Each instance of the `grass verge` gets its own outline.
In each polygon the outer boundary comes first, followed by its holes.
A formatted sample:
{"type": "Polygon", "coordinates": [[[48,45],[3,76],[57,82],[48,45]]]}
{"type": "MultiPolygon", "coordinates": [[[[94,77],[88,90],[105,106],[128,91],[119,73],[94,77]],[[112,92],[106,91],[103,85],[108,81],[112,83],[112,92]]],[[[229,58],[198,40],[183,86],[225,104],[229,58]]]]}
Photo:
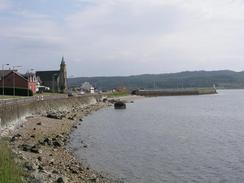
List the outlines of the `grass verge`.
{"type": "Polygon", "coordinates": [[[2,140],[0,140],[0,183],[21,183],[23,182],[21,178],[22,173],[21,170],[15,162],[13,156],[10,149],[7,144],[7,143],[2,140]]]}

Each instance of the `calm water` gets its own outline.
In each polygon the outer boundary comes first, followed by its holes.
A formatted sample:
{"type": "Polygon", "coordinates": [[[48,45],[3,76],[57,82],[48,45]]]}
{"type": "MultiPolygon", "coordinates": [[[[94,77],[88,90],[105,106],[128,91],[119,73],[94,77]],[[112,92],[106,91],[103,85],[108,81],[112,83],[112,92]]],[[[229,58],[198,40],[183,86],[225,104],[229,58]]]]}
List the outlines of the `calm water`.
{"type": "Polygon", "coordinates": [[[190,182],[229,182],[233,183],[237,182],[244,183],[244,90],[237,90],[235,91],[219,91],[218,95],[149,98],[138,100],[133,104],[128,104],[127,110],[115,110],[111,108],[104,109],[86,118],[78,130],[76,130],[72,136],[71,145],[77,156],[95,170],[101,171],[120,178],[125,182],[133,183],[190,182]],[[81,140],[88,145],[87,149],[82,148],[81,140]]]}

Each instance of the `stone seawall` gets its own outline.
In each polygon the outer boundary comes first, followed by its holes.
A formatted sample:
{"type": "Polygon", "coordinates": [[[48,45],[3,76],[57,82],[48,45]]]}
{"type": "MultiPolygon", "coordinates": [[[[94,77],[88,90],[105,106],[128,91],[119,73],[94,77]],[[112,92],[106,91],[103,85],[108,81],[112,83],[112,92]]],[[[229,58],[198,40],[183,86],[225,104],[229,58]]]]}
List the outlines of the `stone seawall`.
{"type": "Polygon", "coordinates": [[[72,108],[76,107],[80,107],[92,104],[96,104],[97,102],[101,97],[101,95],[94,95],[92,96],[88,96],[74,97],[59,99],[55,99],[43,101],[34,101],[26,103],[15,103],[6,105],[2,105],[0,111],[0,133],[3,128],[4,128],[21,120],[28,116],[39,114],[44,114],[49,111],[55,110],[66,111],[72,111],[72,108]]]}
{"type": "Polygon", "coordinates": [[[217,92],[215,88],[191,88],[189,89],[174,89],[156,90],[140,90],[134,91],[134,93],[132,94],[143,96],[147,96],[151,97],[156,96],[172,96],[195,95],[213,94],[216,94],[217,92]]]}

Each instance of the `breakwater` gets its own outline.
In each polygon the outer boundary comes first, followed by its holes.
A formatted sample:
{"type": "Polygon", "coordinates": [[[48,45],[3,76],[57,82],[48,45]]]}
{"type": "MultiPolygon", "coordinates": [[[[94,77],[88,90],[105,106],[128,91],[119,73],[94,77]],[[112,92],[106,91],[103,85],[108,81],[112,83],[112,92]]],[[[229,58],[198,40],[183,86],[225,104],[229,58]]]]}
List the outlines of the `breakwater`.
{"type": "Polygon", "coordinates": [[[199,95],[212,94],[216,94],[217,92],[215,88],[192,88],[188,89],[173,89],[155,90],[139,90],[133,91],[133,94],[143,96],[175,96],[192,95],[199,95]]]}
{"type": "Polygon", "coordinates": [[[90,96],[72,97],[68,98],[52,99],[40,101],[31,101],[22,103],[14,102],[10,104],[5,105],[1,105],[0,114],[0,133],[3,128],[4,128],[11,124],[13,124],[28,116],[39,114],[45,114],[46,112],[54,110],[59,111],[66,111],[71,112],[74,107],[80,107],[92,104],[96,104],[101,98],[103,96],[99,95],[88,95],[90,96]]]}

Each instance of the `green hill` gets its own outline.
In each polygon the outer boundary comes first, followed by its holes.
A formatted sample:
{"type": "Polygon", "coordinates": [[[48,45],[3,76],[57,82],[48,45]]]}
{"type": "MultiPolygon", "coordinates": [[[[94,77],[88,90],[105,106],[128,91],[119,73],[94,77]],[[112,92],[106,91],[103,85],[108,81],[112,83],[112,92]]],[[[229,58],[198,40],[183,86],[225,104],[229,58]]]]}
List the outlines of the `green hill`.
{"type": "Polygon", "coordinates": [[[79,86],[84,82],[89,82],[97,88],[101,90],[109,90],[115,88],[124,86],[130,89],[135,89],[140,88],[149,89],[158,88],[156,89],[174,88],[178,88],[201,87],[210,87],[214,84],[220,88],[244,88],[244,72],[236,72],[228,70],[222,70],[220,71],[195,71],[189,72],[189,71],[177,73],[161,74],[148,74],[131,76],[127,76],[97,77],[88,77],[70,78],[68,81],[70,87],[75,87],[79,86]]]}

